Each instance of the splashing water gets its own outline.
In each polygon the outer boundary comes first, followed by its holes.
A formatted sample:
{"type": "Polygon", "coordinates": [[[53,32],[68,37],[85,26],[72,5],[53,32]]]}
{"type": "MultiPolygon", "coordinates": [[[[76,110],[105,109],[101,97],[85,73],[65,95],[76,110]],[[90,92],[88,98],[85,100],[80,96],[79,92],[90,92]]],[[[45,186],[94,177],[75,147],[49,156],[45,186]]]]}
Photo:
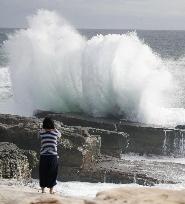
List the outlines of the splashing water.
{"type": "Polygon", "coordinates": [[[43,10],[39,10],[37,14],[28,19],[28,28],[25,30],[20,30],[10,37],[4,45],[9,58],[9,67],[14,98],[14,111],[20,114],[31,115],[35,109],[49,110],[60,112],[83,112],[97,117],[110,115],[121,115],[126,119],[148,123],[159,124],[163,125],[176,124],[185,122],[185,110],[182,108],[173,108],[174,100],[169,100],[174,92],[175,82],[165,62],[147,45],[137,37],[136,33],[130,33],[119,35],[114,34],[93,36],[89,41],[82,36],[64,19],[54,12],[43,10]]]}

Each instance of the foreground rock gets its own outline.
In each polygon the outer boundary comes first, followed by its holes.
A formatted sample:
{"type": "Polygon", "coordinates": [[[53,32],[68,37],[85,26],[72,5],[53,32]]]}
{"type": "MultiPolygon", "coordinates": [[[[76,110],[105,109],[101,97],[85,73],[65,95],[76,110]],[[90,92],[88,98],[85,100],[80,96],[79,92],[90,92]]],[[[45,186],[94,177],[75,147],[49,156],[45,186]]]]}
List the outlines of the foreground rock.
{"type": "Polygon", "coordinates": [[[121,203],[134,204],[151,204],[155,203],[160,204],[180,204],[185,203],[185,190],[178,191],[176,190],[155,189],[153,188],[118,188],[120,189],[116,189],[99,193],[97,195],[97,203],[113,203],[117,204],[121,203]]]}
{"type": "Polygon", "coordinates": [[[36,158],[34,154],[34,152],[29,151],[25,151],[20,149],[15,145],[11,143],[3,142],[1,142],[0,145],[0,178],[4,178],[8,179],[12,178],[21,179],[27,179],[31,178],[31,171],[34,166],[34,159],[36,163],[36,158]],[[29,162],[30,159],[30,164],[29,162]]]}
{"type": "Polygon", "coordinates": [[[151,204],[155,203],[160,204],[181,204],[185,203],[185,191],[159,189],[149,188],[136,188],[130,187],[124,188],[120,188],[107,191],[98,193],[95,199],[68,197],[62,197],[58,195],[51,196],[47,194],[42,195],[36,191],[36,190],[24,187],[21,188],[17,187],[12,187],[0,186],[0,204],[14,204],[12,203],[20,204],[73,204],[71,203],[80,204],[120,204],[124,203],[131,204],[151,204]]]}

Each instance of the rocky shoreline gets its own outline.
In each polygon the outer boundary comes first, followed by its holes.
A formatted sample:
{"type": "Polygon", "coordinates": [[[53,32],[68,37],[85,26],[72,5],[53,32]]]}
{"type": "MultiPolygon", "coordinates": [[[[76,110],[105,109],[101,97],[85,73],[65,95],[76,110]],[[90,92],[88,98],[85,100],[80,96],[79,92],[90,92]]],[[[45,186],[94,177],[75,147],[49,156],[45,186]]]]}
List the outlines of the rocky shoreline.
{"type": "Polygon", "coordinates": [[[59,142],[58,148],[59,154],[59,172],[58,179],[62,181],[69,181],[73,180],[77,181],[100,182],[127,183],[136,183],[144,185],[153,185],[157,183],[174,183],[185,182],[184,176],[185,168],[185,164],[176,164],[169,162],[160,162],[152,161],[148,162],[140,161],[132,161],[121,159],[121,155],[125,153],[135,153],[141,155],[184,156],[184,133],[182,128],[171,128],[157,127],[136,123],[115,119],[108,119],[102,118],[96,119],[86,116],[70,114],[60,114],[42,111],[35,114],[35,117],[25,117],[0,114],[0,150],[2,153],[0,159],[0,174],[1,178],[38,178],[38,159],[40,146],[40,142],[38,138],[38,131],[41,126],[43,118],[47,115],[54,119],[57,127],[62,134],[62,138],[59,142]],[[168,174],[164,173],[168,170],[168,174]]]}

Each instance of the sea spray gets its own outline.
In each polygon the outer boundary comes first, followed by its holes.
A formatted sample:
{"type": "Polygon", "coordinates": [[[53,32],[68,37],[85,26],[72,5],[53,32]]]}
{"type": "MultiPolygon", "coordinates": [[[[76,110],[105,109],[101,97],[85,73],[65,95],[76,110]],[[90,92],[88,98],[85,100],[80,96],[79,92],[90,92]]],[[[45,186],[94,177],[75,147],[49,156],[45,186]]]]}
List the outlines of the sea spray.
{"type": "Polygon", "coordinates": [[[152,51],[151,48],[138,38],[136,33],[130,33],[119,35],[98,35],[88,40],[82,36],[70,25],[64,19],[54,12],[43,10],[39,10],[36,15],[29,18],[27,29],[17,31],[14,35],[9,36],[9,40],[5,43],[5,48],[9,58],[9,65],[15,105],[14,106],[16,112],[20,114],[31,115],[35,109],[40,109],[61,112],[83,112],[97,117],[111,115],[120,115],[126,119],[148,123],[161,124],[169,124],[174,123],[173,114],[178,112],[179,119],[175,116],[175,123],[185,121],[185,117],[184,109],[179,110],[170,109],[171,104],[167,101],[172,92],[174,84],[173,78],[161,58],[152,51]]]}
{"type": "Polygon", "coordinates": [[[149,118],[152,110],[162,104],[161,97],[162,92],[168,88],[171,77],[169,73],[165,69],[164,65],[158,56],[154,55],[150,48],[147,45],[140,41],[135,33],[130,33],[123,35],[110,35],[102,36],[102,35],[94,37],[88,41],[84,50],[82,71],[83,75],[83,92],[86,106],[86,111],[93,115],[98,116],[109,114],[123,115],[130,120],[144,120],[149,118]]]}
{"type": "Polygon", "coordinates": [[[37,15],[29,18],[28,25],[29,23],[28,29],[17,31],[15,35],[9,37],[9,39],[5,45],[10,61],[10,73],[13,86],[14,99],[17,106],[17,110],[30,115],[34,110],[39,108],[43,109],[67,111],[74,111],[74,105],[76,110],[79,103],[78,101],[81,94],[81,82],[80,84],[81,73],[79,68],[81,50],[84,45],[84,40],[75,30],[56,14],[52,12],[40,10],[37,15]]]}

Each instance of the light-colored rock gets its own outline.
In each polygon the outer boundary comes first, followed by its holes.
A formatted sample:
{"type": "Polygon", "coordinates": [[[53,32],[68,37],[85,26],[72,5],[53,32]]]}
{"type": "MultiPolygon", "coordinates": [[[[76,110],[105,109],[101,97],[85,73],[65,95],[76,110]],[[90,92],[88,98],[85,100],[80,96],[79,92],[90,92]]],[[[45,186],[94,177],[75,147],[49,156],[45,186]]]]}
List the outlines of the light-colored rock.
{"type": "Polygon", "coordinates": [[[77,204],[85,204],[85,202],[83,199],[66,197],[62,197],[58,195],[42,194],[35,189],[33,189],[26,187],[14,187],[0,186],[0,204],[70,204],[74,203],[77,204]]]}
{"type": "Polygon", "coordinates": [[[132,187],[123,188],[119,188],[98,193],[96,198],[92,199],[79,198],[73,197],[64,197],[57,195],[41,194],[37,189],[33,189],[28,187],[24,187],[10,186],[0,185],[0,204],[185,204],[185,190],[171,190],[159,189],[151,187],[140,187],[136,188],[132,187]]]}
{"type": "Polygon", "coordinates": [[[115,189],[108,191],[98,193],[96,198],[99,203],[102,203],[103,200],[106,203],[112,203],[119,204],[123,203],[130,204],[184,204],[185,202],[185,190],[171,190],[152,188],[150,187],[146,188],[142,187],[138,188],[128,187],[130,188],[123,188],[115,189]]]}

